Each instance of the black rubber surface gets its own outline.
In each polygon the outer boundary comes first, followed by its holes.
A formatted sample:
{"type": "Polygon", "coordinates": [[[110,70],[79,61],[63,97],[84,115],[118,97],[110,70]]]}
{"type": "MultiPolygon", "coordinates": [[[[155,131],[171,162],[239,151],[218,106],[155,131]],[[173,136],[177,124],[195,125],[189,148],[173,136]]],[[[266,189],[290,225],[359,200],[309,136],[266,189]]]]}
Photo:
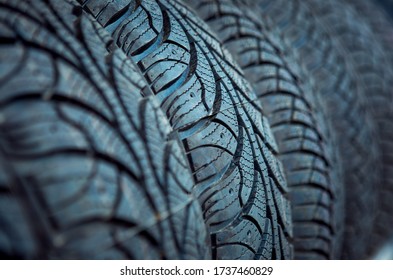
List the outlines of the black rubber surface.
{"type": "Polygon", "coordinates": [[[261,113],[255,94],[228,53],[221,48],[220,43],[205,24],[178,1],[82,1],[85,10],[90,12],[111,33],[115,43],[137,64],[151,88],[174,129],[183,143],[196,182],[195,191],[201,203],[205,220],[210,229],[213,258],[224,259],[279,259],[292,257],[292,250],[290,242],[292,233],[289,201],[286,196],[287,190],[280,162],[276,159],[277,149],[266,118],[261,113]]]}
{"type": "Polygon", "coordinates": [[[299,66],[298,62],[278,34],[259,19],[258,14],[253,12],[249,7],[240,1],[223,0],[213,1],[189,1],[188,2],[214,30],[242,68],[246,77],[252,83],[270,123],[280,151],[279,156],[283,163],[290,192],[294,229],[294,239],[295,259],[328,259],[337,258],[340,251],[340,243],[342,239],[344,213],[342,208],[343,196],[343,187],[338,174],[340,166],[335,155],[333,144],[323,111],[311,86],[308,78],[299,66]]]}
{"type": "Polygon", "coordinates": [[[329,119],[338,137],[346,188],[346,229],[344,239],[343,258],[364,258],[371,234],[375,212],[376,187],[380,184],[380,162],[378,146],[378,136],[370,114],[365,106],[365,86],[363,81],[345,48],[342,44],[337,31],[332,31],[333,24],[342,24],[344,19],[336,15],[346,13],[345,9],[340,11],[325,9],[329,1],[303,1],[259,0],[259,6],[263,17],[269,18],[281,31],[283,36],[291,42],[291,46],[305,63],[310,76],[317,82],[318,90],[326,103],[329,119]]]}
{"type": "Polygon", "coordinates": [[[358,67],[359,71],[364,78],[367,90],[366,95],[370,101],[368,105],[371,109],[374,118],[378,124],[378,129],[383,167],[382,178],[382,182],[379,187],[379,196],[378,211],[371,250],[374,250],[390,239],[393,234],[393,136],[393,34],[393,21],[383,9],[371,1],[361,0],[346,0],[351,6],[353,10],[346,21],[349,25],[346,29],[347,37],[345,42],[348,47],[349,52],[355,52],[358,54],[353,58],[358,67]],[[365,42],[359,45],[348,43],[353,40],[365,42]],[[351,22],[353,18],[357,18],[357,21],[351,22]],[[358,30],[362,30],[360,34],[358,30]]]}
{"type": "Polygon", "coordinates": [[[79,258],[174,259],[180,258],[197,259],[210,258],[210,245],[199,202],[192,194],[193,180],[187,160],[164,115],[153,98],[141,96],[150,92],[142,77],[121,50],[111,46],[111,53],[106,49],[111,43],[110,36],[78,6],[67,1],[2,1],[0,3],[0,192],[0,257],[5,258],[79,258]]]}
{"type": "MultiPolygon", "coordinates": [[[[393,127],[393,118],[392,96],[393,76],[392,66],[388,62],[388,57],[384,52],[381,46],[380,40],[362,18],[362,17],[355,13],[352,7],[341,1],[332,0],[328,1],[313,0],[311,4],[317,13],[321,15],[321,20],[324,24],[329,26],[331,33],[335,35],[347,55],[347,59],[353,66],[362,89],[361,93],[365,97],[369,111],[377,129],[376,137],[379,141],[379,148],[381,152],[381,156],[380,160],[382,164],[383,170],[388,170],[391,163],[389,156],[392,150],[393,144],[391,137],[392,133],[390,132],[393,127]]],[[[389,195],[386,190],[389,189],[389,178],[393,175],[388,171],[381,174],[388,177],[381,177],[383,181],[378,183],[376,193],[381,187],[381,191],[389,195]]],[[[392,228],[384,223],[384,228],[392,228]]],[[[370,237],[368,245],[373,242],[370,237]]],[[[375,226],[372,231],[376,231],[375,226]]]]}

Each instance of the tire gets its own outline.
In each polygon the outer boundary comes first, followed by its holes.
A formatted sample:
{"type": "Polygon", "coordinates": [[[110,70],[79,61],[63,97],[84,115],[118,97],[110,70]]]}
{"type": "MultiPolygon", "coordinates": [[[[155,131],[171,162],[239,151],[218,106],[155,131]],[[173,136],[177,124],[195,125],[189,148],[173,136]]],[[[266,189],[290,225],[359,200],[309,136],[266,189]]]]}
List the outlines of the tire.
{"type": "MultiPolygon", "coordinates": [[[[356,14],[352,7],[341,1],[329,0],[331,1],[311,1],[316,13],[322,15],[321,20],[325,25],[329,25],[332,34],[334,34],[343,49],[347,54],[347,59],[352,64],[361,85],[361,94],[365,97],[370,114],[376,128],[376,137],[380,154],[379,160],[382,167],[381,180],[376,183],[375,194],[380,189],[388,195],[385,190],[393,183],[389,182],[390,172],[389,173],[390,158],[389,154],[393,145],[389,131],[392,127],[392,116],[393,118],[392,99],[393,73],[390,64],[384,65],[388,60],[388,56],[384,54],[379,40],[374,33],[361,17],[356,14]]],[[[366,244],[367,252],[373,246],[372,235],[366,244]]],[[[374,222],[371,228],[374,233],[376,224],[374,222]]],[[[388,228],[385,224],[383,227],[388,228]]]]}
{"type": "Polygon", "coordinates": [[[210,244],[200,205],[192,193],[193,179],[179,142],[173,136],[169,123],[153,98],[144,96],[149,90],[140,74],[122,52],[112,46],[110,53],[107,49],[111,42],[110,36],[75,3],[64,1],[2,1],[0,9],[1,58],[0,63],[0,109],[1,113],[0,134],[0,252],[1,258],[56,259],[192,259],[210,258],[210,244]]]}
{"type": "MultiPolygon", "coordinates": [[[[293,49],[305,63],[310,76],[317,82],[318,89],[327,107],[327,116],[339,140],[339,149],[343,165],[344,181],[346,192],[346,211],[345,230],[342,257],[352,259],[365,258],[367,248],[373,227],[375,212],[376,188],[379,184],[381,164],[379,159],[378,136],[364,97],[364,85],[348,55],[341,43],[337,33],[331,31],[331,23],[326,20],[334,14],[317,7],[323,3],[311,1],[280,1],[260,0],[259,5],[262,16],[272,21],[281,31],[283,37],[290,41],[293,49]]],[[[335,23],[341,24],[342,18],[335,17],[335,23]]]]}
{"type": "Polygon", "coordinates": [[[294,246],[296,259],[335,259],[339,257],[343,231],[343,187],[340,176],[340,167],[323,111],[311,86],[295,58],[286,47],[276,32],[267,27],[249,7],[240,1],[223,0],[213,1],[190,1],[189,3],[214,30],[242,68],[246,77],[252,84],[270,123],[279,148],[279,157],[283,164],[290,192],[294,231],[294,246]]]}
{"type": "Polygon", "coordinates": [[[372,2],[360,0],[358,1],[346,0],[350,5],[348,18],[346,21],[348,25],[346,33],[348,37],[342,42],[348,47],[348,51],[357,53],[358,54],[354,62],[357,66],[359,74],[368,82],[365,86],[367,96],[369,101],[368,104],[373,117],[377,123],[379,139],[379,144],[381,151],[381,161],[383,165],[382,174],[382,182],[379,186],[378,210],[369,256],[393,236],[393,207],[391,202],[393,201],[393,143],[392,139],[393,119],[393,55],[392,51],[393,43],[393,21],[380,7],[372,2]],[[349,44],[348,40],[360,40],[365,43],[359,45],[349,44]],[[358,61],[358,57],[362,57],[362,65],[358,61]],[[356,29],[361,28],[362,32],[360,34],[356,29]],[[352,17],[357,19],[352,22],[352,17]]]}
{"type": "Polygon", "coordinates": [[[209,229],[212,247],[213,259],[286,259],[292,257],[291,235],[292,237],[290,206],[287,196],[287,189],[280,162],[276,158],[277,150],[267,120],[261,113],[259,105],[255,102],[256,96],[227,52],[222,49],[218,40],[203,21],[190,12],[188,8],[178,1],[151,1],[126,1],[114,3],[109,1],[81,1],[84,9],[92,14],[111,33],[115,44],[121,48],[138,66],[184,146],[196,183],[194,189],[202,207],[204,217],[209,229]]]}

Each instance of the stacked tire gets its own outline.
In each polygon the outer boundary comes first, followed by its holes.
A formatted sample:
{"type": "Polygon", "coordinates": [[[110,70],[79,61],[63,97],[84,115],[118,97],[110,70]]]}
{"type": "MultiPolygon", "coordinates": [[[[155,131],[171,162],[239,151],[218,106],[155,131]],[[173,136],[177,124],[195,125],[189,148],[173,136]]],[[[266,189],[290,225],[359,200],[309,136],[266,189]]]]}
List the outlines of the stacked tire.
{"type": "Polygon", "coordinates": [[[363,1],[273,1],[221,0],[213,1],[147,0],[141,1],[75,0],[0,0],[0,89],[0,257],[8,259],[313,259],[369,258],[378,246],[391,236],[393,229],[383,226],[392,214],[388,198],[393,189],[390,173],[390,125],[393,96],[390,92],[393,75],[388,37],[380,25],[390,26],[390,19],[379,6],[363,1]],[[383,14],[383,22],[375,22],[370,11],[383,14]]]}

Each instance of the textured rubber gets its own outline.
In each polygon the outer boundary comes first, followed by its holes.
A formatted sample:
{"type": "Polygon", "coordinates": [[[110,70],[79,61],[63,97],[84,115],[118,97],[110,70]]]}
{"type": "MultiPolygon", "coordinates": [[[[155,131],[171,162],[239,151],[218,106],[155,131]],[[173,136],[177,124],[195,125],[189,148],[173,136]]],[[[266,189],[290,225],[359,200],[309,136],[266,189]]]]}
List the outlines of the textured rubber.
{"type": "Polygon", "coordinates": [[[310,83],[295,58],[285,46],[284,42],[279,38],[278,34],[265,25],[249,7],[240,1],[223,0],[211,1],[187,1],[214,30],[242,68],[248,81],[252,83],[270,123],[277,142],[290,190],[294,231],[294,246],[296,259],[327,259],[338,258],[343,231],[343,214],[342,203],[343,187],[338,174],[339,164],[333,161],[336,157],[322,108],[312,90],[310,83]]]}
{"type": "Polygon", "coordinates": [[[335,157],[328,129],[321,106],[312,91],[311,86],[291,54],[276,32],[264,28],[257,15],[246,5],[240,1],[222,0],[212,2],[205,0],[188,2],[211,27],[216,31],[223,43],[231,52],[243,70],[248,80],[252,83],[270,123],[277,142],[290,190],[294,228],[295,259],[326,259],[337,258],[340,251],[340,243],[343,230],[342,224],[344,215],[342,207],[342,184],[336,169],[340,167],[334,161],[335,157]]]}
{"type": "Polygon", "coordinates": [[[153,97],[141,97],[150,91],[139,72],[122,51],[111,46],[111,53],[107,49],[111,42],[109,34],[81,9],[79,4],[66,1],[1,1],[0,6],[0,117],[0,254],[1,258],[118,259],[175,259],[180,258],[193,259],[210,258],[210,242],[198,200],[192,195],[193,179],[180,143],[173,136],[169,124],[153,97]]]}
{"type": "MultiPolygon", "coordinates": [[[[391,46],[393,45],[393,19],[389,15],[388,11],[384,7],[380,5],[377,0],[373,1],[362,0],[358,1],[354,0],[346,0],[347,3],[358,13],[358,17],[363,21],[367,23],[377,40],[376,42],[380,44],[383,49],[391,62],[392,63],[393,58],[393,54],[391,50],[391,46]]],[[[391,2],[389,1],[382,1],[385,2],[391,2]]],[[[391,3],[393,4],[393,0],[391,3]]]]}
{"type": "Polygon", "coordinates": [[[174,129],[183,143],[196,182],[195,191],[203,208],[203,214],[211,235],[212,251],[213,258],[222,259],[279,259],[292,257],[292,248],[290,241],[292,233],[290,207],[286,194],[287,190],[281,164],[276,157],[277,149],[266,118],[261,113],[260,106],[255,102],[256,96],[227,52],[222,49],[219,42],[203,21],[190,12],[188,8],[178,1],[148,1],[81,1],[85,10],[90,12],[111,33],[115,43],[138,65],[174,129]]]}
{"type": "Polygon", "coordinates": [[[299,55],[305,63],[310,75],[315,81],[327,107],[329,119],[338,138],[346,189],[346,227],[343,248],[343,258],[364,258],[371,234],[375,212],[376,187],[378,186],[380,177],[380,163],[378,145],[378,135],[365,104],[363,81],[340,42],[339,35],[330,29],[329,18],[334,18],[337,25],[344,21],[334,13],[320,7],[327,1],[306,1],[260,0],[259,4],[263,17],[269,18],[281,31],[284,37],[291,41],[292,47],[299,55]]]}
{"type": "Polygon", "coordinates": [[[381,157],[383,165],[382,174],[382,180],[379,191],[378,215],[377,215],[373,238],[371,239],[372,245],[371,251],[377,249],[391,238],[393,234],[393,147],[392,135],[393,121],[393,21],[379,6],[370,1],[358,0],[346,0],[355,11],[351,12],[350,8],[347,8],[348,12],[345,29],[346,36],[343,43],[348,47],[348,52],[356,52],[356,56],[352,55],[354,63],[357,67],[360,74],[365,82],[366,96],[370,102],[367,104],[370,106],[373,117],[378,122],[378,132],[380,140],[381,157]],[[361,41],[359,45],[351,43],[352,40],[361,41]],[[352,21],[353,17],[357,19],[352,21]]]}
{"type": "MultiPolygon", "coordinates": [[[[361,85],[361,93],[366,99],[369,111],[377,129],[377,138],[379,141],[379,148],[381,152],[382,174],[382,180],[378,185],[376,191],[381,188],[383,195],[388,195],[387,189],[392,188],[392,183],[389,187],[389,178],[393,175],[388,171],[392,169],[391,156],[388,155],[393,147],[390,130],[393,126],[392,90],[393,82],[393,75],[392,66],[387,63],[388,57],[383,51],[379,39],[359,15],[355,13],[352,7],[341,1],[332,0],[328,1],[317,1],[313,0],[311,4],[317,13],[325,16],[321,17],[321,21],[327,25],[331,31],[336,37],[342,47],[346,52],[348,61],[352,64],[361,85]]],[[[391,230],[391,226],[387,226],[383,223],[382,227],[391,230]]],[[[371,238],[368,242],[368,246],[374,242],[371,238]]],[[[391,205],[391,199],[387,202],[391,205]]]]}

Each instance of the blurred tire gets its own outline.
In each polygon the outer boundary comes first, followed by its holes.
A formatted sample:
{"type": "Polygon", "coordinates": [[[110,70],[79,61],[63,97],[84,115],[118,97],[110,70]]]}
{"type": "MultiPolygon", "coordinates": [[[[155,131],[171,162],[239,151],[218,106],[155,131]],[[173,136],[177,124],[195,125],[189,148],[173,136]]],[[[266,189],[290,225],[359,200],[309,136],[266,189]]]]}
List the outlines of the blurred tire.
{"type": "Polygon", "coordinates": [[[349,51],[358,53],[355,61],[358,65],[359,70],[367,83],[367,91],[366,95],[369,101],[368,105],[373,117],[377,123],[379,139],[379,143],[381,151],[381,160],[383,165],[382,174],[382,181],[378,189],[379,193],[378,202],[378,211],[369,254],[373,254],[374,251],[390,239],[393,234],[393,144],[392,137],[393,121],[393,19],[389,17],[383,9],[371,1],[359,0],[354,1],[350,0],[346,0],[354,10],[352,17],[357,17],[361,23],[349,30],[350,36],[366,42],[360,46],[349,46],[349,51]],[[366,25],[360,34],[353,31],[354,28],[359,28],[363,25],[366,25]]]}
{"type": "Polygon", "coordinates": [[[282,1],[260,0],[258,2],[262,17],[270,20],[281,30],[282,36],[291,42],[291,47],[305,63],[309,74],[316,82],[317,87],[327,107],[327,116],[337,136],[343,168],[346,196],[346,214],[343,253],[342,258],[361,259],[365,257],[374,224],[374,218],[376,211],[376,203],[377,187],[380,183],[381,163],[378,144],[378,135],[377,130],[366,103],[366,94],[367,88],[350,54],[343,45],[341,36],[343,32],[337,26],[346,24],[344,15],[349,11],[345,8],[340,6],[337,2],[325,1],[282,1]]]}

